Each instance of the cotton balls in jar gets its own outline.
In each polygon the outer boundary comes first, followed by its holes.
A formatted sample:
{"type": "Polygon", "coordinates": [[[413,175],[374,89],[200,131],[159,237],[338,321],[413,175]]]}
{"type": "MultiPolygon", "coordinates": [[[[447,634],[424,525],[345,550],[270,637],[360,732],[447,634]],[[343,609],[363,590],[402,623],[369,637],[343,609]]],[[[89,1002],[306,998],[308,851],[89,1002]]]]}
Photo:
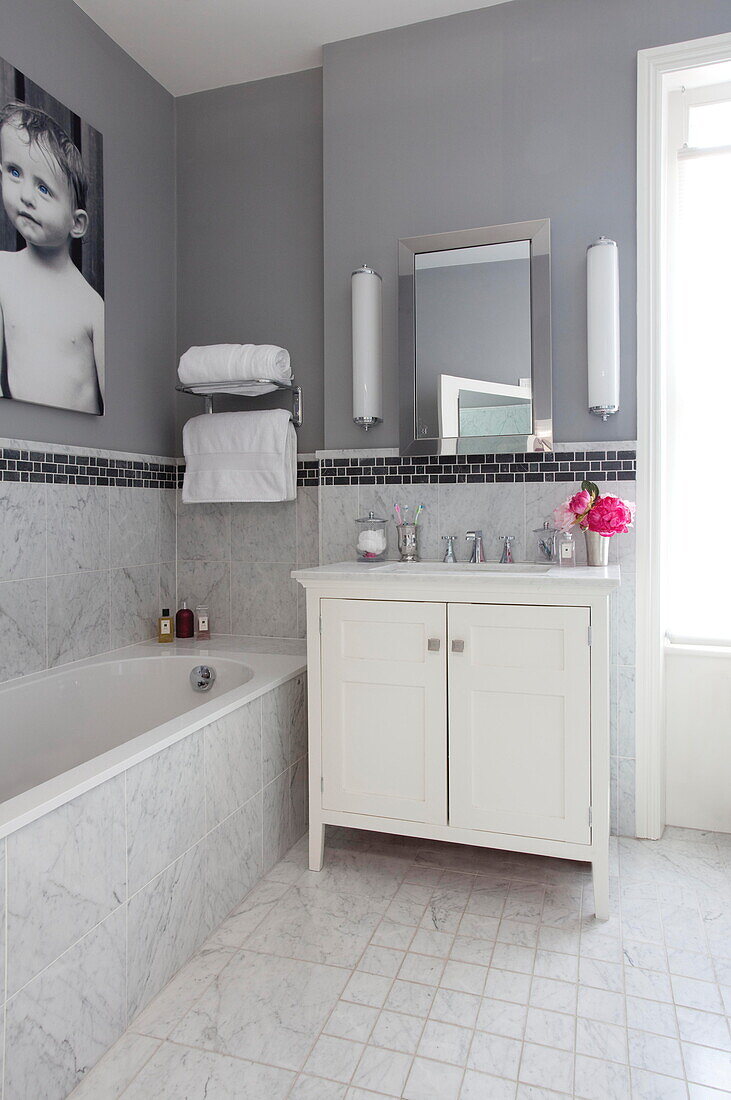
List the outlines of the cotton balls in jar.
{"type": "Polygon", "coordinates": [[[378,530],[365,530],[359,533],[357,545],[357,549],[360,554],[366,557],[375,557],[383,554],[386,548],[386,537],[385,532],[378,530]]]}

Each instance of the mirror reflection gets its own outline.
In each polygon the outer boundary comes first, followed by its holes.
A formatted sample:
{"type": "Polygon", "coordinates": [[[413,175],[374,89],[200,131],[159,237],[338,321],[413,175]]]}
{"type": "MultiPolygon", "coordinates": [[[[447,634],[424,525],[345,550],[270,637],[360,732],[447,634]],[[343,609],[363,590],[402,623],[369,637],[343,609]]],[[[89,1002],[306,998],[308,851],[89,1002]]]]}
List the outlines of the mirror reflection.
{"type": "Polygon", "coordinates": [[[452,437],[525,436],[532,433],[530,241],[524,240],[416,254],[414,261],[414,295],[416,350],[416,419],[418,438],[452,437]]]}

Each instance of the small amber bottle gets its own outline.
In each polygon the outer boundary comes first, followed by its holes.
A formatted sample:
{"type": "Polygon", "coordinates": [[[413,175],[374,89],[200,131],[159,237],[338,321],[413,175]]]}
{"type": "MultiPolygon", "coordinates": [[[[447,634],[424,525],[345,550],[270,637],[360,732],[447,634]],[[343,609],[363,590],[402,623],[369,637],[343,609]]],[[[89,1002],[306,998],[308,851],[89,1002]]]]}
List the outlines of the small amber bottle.
{"type": "Polygon", "coordinates": [[[162,616],[158,619],[158,643],[174,642],[174,637],[173,620],[170,614],[170,609],[164,608],[162,612],[162,616]]]}

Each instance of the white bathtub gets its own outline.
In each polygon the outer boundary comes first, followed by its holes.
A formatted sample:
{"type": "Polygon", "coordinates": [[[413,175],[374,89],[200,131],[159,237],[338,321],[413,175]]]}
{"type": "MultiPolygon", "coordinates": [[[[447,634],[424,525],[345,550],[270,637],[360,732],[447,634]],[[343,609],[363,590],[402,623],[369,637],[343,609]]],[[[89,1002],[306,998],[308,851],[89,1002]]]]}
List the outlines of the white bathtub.
{"type": "Polygon", "coordinates": [[[306,831],[307,736],[304,643],[258,639],[214,638],[210,643],[142,644],[0,686],[0,915],[0,1066],[4,1066],[4,1096],[62,1100],[264,875],[306,831]],[[210,693],[193,692],[188,674],[199,663],[214,666],[218,677],[210,693]]]}
{"type": "Polygon", "coordinates": [[[38,673],[0,686],[0,839],[68,801],[277,686],[305,668],[304,655],[256,652],[239,639],[224,638],[205,643],[141,644],[78,662],[60,669],[38,673]],[[218,673],[213,687],[206,694],[194,692],[188,679],[192,668],[201,663],[213,665],[218,673]]]}

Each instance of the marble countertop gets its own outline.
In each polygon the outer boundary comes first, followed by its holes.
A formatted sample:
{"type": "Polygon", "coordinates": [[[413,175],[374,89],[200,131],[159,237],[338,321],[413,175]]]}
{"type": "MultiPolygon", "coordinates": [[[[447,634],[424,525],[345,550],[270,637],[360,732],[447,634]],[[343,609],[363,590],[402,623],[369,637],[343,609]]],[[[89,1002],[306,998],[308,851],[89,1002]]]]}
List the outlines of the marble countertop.
{"type": "Polygon", "coordinates": [[[338,583],[362,584],[374,587],[429,583],[451,588],[471,585],[528,586],[532,588],[549,586],[591,588],[597,591],[610,591],[620,585],[620,565],[613,564],[606,567],[575,566],[570,568],[554,566],[540,567],[535,563],[517,563],[497,569],[495,563],[485,563],[484,570],[477,567],[468,568],[461,563],[451,566],[438,562],[419,562],[412,565],[393,562],[365,563],[347,561],[327,565],[295,570],[291,576],[305,587],[338,583]],[[521,572],[521,564],[534,571],[521,572]]]}

